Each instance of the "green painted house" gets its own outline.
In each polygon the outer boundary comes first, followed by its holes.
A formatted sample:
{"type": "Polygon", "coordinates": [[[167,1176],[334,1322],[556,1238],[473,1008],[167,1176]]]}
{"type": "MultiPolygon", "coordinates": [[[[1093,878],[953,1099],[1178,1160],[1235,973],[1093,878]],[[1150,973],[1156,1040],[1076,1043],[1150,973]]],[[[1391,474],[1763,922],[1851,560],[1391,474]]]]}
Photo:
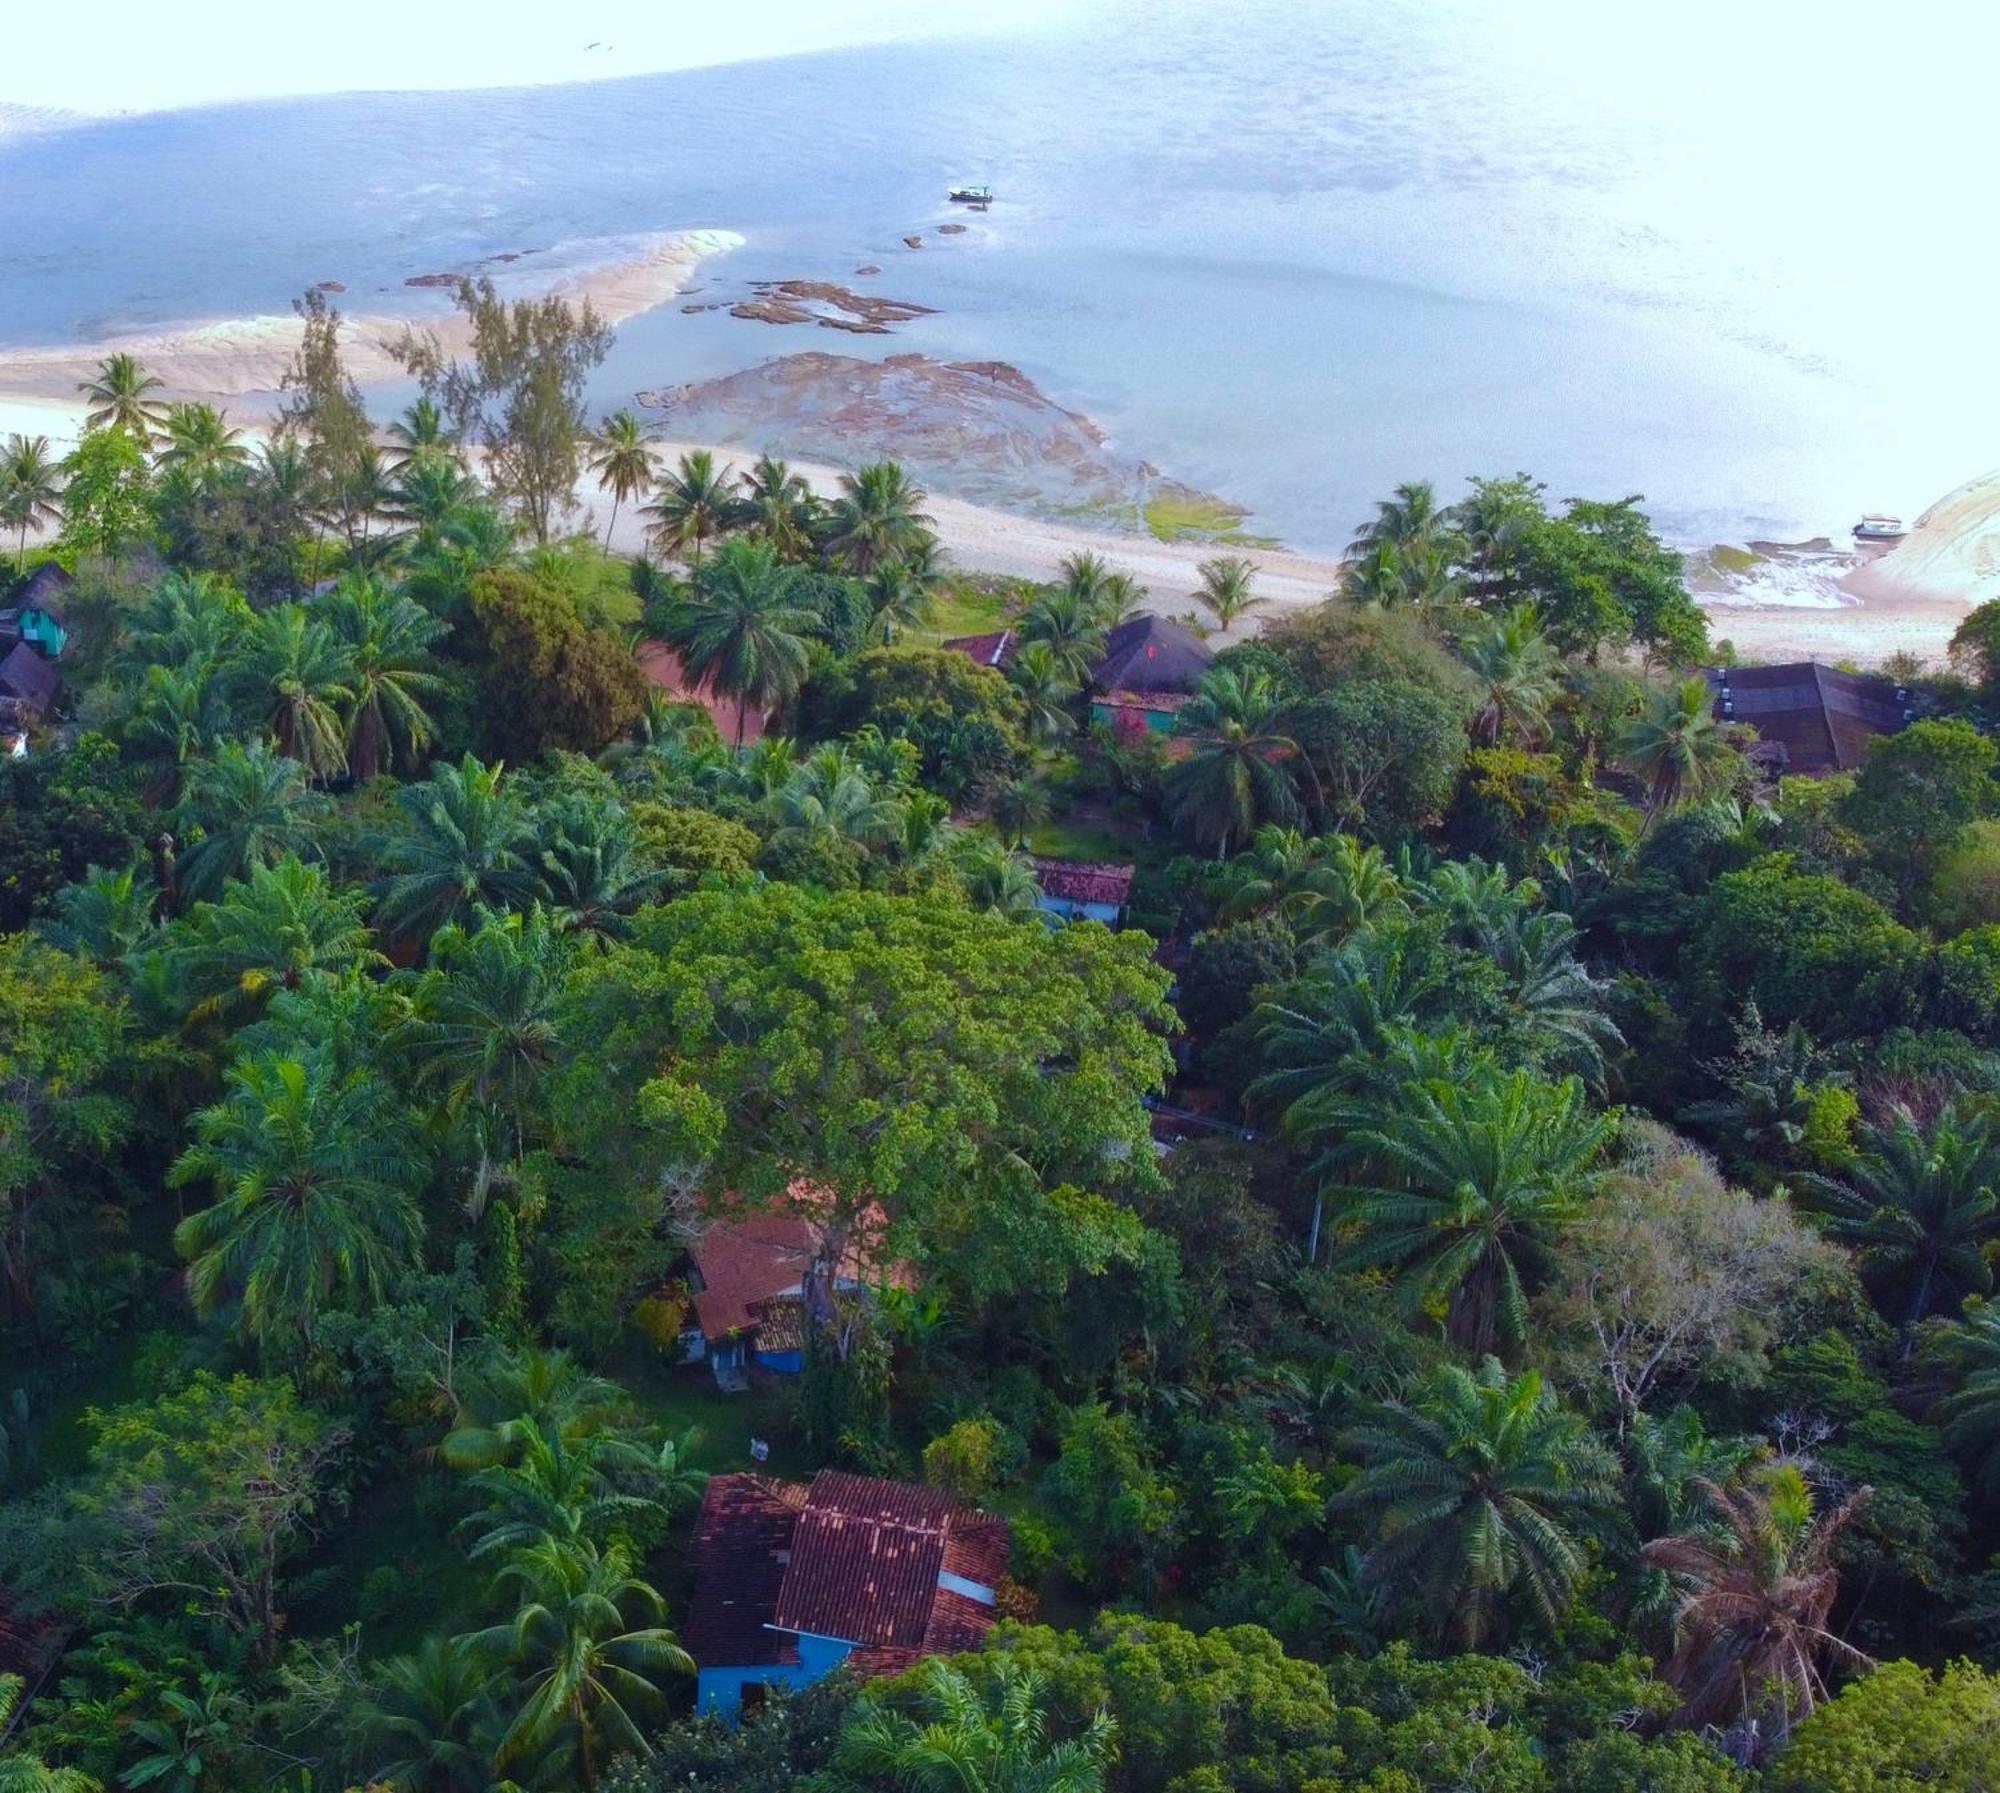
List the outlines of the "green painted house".
{"type": "Polygon", "coordinates": [[[67,594],[75,580],[54,561],[38,566],[0,607],[0,650],[24,643],[38,650],[49,659],[60,658],[70,633],[64,619],[67,594]]]}

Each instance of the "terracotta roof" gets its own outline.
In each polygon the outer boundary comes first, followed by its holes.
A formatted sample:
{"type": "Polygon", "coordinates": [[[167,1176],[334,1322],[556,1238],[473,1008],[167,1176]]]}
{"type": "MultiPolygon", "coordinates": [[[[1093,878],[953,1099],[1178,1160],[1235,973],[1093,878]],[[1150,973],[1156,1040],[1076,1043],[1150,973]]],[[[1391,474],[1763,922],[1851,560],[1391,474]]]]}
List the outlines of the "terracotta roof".
{"type": "MultiPolygon", "coordinates": [[[[726,742],[735,742],[739,721],[736,702],[716,694],[707,684],[695,685],[688,680],[682,661],[671,647],[657,640],[641,641],[634,650],[635,659],[648,680],[672,701],[696,704],[705,710],[726,742]]],[[[760,739],[764,731],[764,714],[752,706],[741,714],[742,738],[746,744],[760,739]]]]}
{"type": "Polygon", "coordinates": [[[1094,700],[1108,707],[1133,709],[1166,714],[1176,714],[1195,700],[1196,694],[1192,692],[1167,690],[1144,692],[1125,690],[1117,690],[1104,693],[1094,700]]]}
{"type": "MultiPolygon", "coordinates": [[[[713,1339],[758,1325],[760,1307],[799,1292],[820,1235],[810,1216],[816,1195],[811,1185],[796,1180],[788,1191],[789,1208],[771,1212],[751,1213],[711,1224],[689,1251],[704,1287],[692,1297],[702,1333],[713,1339]]],[[[852,1230],[836,1276],[836,1283],[908,1282],[907,1268],[894,1262],[884,1265],[880,1244],[887,1217],[873,1205],[862,1212],[852,1230]]]]}
{"type": "Polygon", "coordinates": [[[1910,694],[1890,679],[1849,673],[1811,661],[1784,665],[1706,669],[1718,719],[1753,725],[1761,741],[1783,747],[1786,772],[1813,775],[1852,769],[1866,760],[1869,742],[1878,735],[1898,733],[1912,717],[1910,694]]]}
{"type": "Polygon", "coordinates": [[[1006,666],[1012,660],[1018,641],[1012,628],[994,632],[944,640],[940,645],[945,650],[958,652],[971,658],[981,665],[998,668],[1006,666]]]}
{"type": "Polygon", "coordinates": [[[1110,631],[1103,656],[1092,669],[1089,682],[1093,690],[1126,692],[1193,691],[1208,668],[1214,653],[1204,641],[1179,624],[1148,614],[1130,618],[1110,631]]]}
{"type": "Polygon", "coordinates": [[[692,1545],[697,1577],[688,1616],[680,1628],[684,1645],[702,1664],[755,1667],[795,1658],[795,1640],[767,1626],[785,1575],[795,1529],[809,1493],[803,1485],[750,1474],[712,1475],[706,1486],[692,1545]]]}
{"type": "Polygon", "coordinates": [[[23,642],[16,645],[0,662],[0,696],[12,696],[38,716],[45,716],[52,704],[59,685],[59,675],[35,649],[23,642]]]}
{"type": "Polygon", "coordinates": [[[1132,865],[1080,862],[1038,857],[1032,861],[1036,880],[1044,894],[1071,902],[1109,904],[1123,908],[1136,872],[1132,865]]]}

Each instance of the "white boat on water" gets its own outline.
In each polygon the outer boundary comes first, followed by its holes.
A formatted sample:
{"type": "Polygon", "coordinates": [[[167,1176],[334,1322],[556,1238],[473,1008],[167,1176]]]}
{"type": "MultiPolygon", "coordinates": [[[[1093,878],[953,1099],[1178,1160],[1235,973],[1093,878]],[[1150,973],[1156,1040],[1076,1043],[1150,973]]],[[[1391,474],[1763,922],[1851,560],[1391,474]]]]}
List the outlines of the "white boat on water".
{"type": "Polygon", "coordinates": [[[1900,517],[1882,514],[1867,514],[1854,527],[1852,533],[1857,540],[1868,541],[1892,541],[1900,539],[1908,533],[1907,526],[1900,517]]]}

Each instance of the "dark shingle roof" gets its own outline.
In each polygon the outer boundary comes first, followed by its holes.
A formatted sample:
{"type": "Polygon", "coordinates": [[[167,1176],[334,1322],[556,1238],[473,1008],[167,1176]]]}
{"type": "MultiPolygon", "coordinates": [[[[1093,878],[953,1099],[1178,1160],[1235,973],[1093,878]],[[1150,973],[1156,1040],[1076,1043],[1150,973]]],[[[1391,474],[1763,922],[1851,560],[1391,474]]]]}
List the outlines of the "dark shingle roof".
{"type": "Polygon", "coordinates": [[[1181,625],[1153,615],[1138,615],[1120,624],[1108,633],[1105,653],[1091,670],[1090,683],[1094,690],[1143,693],[1158,691],[1194,691],[1214,656],[1208,645],[1181,625]]]}
{"type": "Polygon", "coordinates": [[[34,569],[8,600],[9,607],[26,607],[31,605],[44,611],[60,622],[63,598],[75,583],[74,577],[56,562],[45,562],[34,569]]]}
{"type": "Polygon", "coordinates": [[[45,715],[52,704],[59,684],[59,676],[35,649],[20,642],[0,662],[0,695],[15,697],[39,715],[45,715]]]}
{"type": "Polygon", "coordinates": [[[767,1627],[785,1575],[794,1532],[808,1493],[804,1486],[751,1474],[713,1475],[707,1484],[693,1542],[696,1582],[688,1617],[681,1630],[683,1644],[701,1665],[754,1666],[776,1663],[795,1651],[794,1640],[767,1627]]]}
{"type": "Polygon", "coordinates": [[[1815,775],[1853,769],[1865,761],[1872,738],[1901,731],[1913,717],[1909,693],[1890,679],[1845,672],[1814,661],[1787,665],[1706,669],[1718,719],[1754,726],[1761,741],[1782,746],[1785,771],[1796,774],[1815,775]]]}

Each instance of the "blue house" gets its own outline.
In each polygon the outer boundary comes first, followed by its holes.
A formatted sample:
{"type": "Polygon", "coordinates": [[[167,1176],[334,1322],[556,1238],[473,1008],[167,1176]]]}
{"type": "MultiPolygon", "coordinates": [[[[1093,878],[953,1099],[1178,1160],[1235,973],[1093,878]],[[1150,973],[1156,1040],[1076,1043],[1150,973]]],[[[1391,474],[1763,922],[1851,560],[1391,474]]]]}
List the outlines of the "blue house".
{"type": "Polygon", "coordinates": [[[870,1675],[897,1673],[924,1656],[976,1649],[997,1616],[997,1589],[1011,1550],[1007,1523],[942,1490],[822,1470],[809,1486],[751,1474],[715,1476],[709,1481],[692,1547],[696,1587],[681,1638],[698,1665],[697,1710],[730,1715],[762,1701],[771,1687],[799,1688],[848,1663],[870,1675]]]}
{"type": "Polygon", "coordinates": [[[36,568],[0,609],[0,651],[19,643],[29,645],[51,660],[60,657],[70,635],[64,619],[64,598],[74,583],[72,576],[56,563],[50,561],[36,568]]]}
{"type": "Polygon", "coordinates": [[[1038,857],[1032,862],[1039,893],[1038,906],[1044,914],[1061,920],[1090,919],[1115,927],[1123,914],[1134,877],[1134,866],[1084,862],[1038,857]]]}

